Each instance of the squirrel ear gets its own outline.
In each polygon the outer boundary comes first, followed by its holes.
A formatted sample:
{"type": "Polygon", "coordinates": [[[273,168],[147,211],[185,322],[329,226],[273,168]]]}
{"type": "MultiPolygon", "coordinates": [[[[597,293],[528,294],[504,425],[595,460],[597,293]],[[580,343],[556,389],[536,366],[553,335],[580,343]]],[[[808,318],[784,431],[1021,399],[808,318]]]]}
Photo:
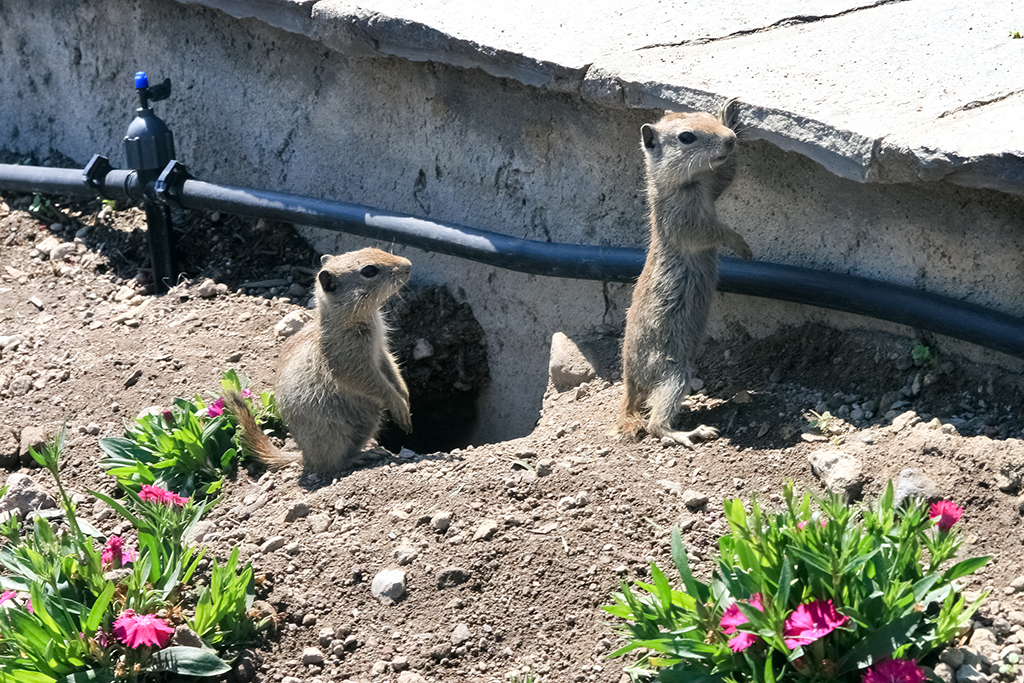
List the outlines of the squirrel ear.
{"type": "Polygon", "coordinates": [[[325,270],[321,270],[318,274],[318,280],[321,287],[325,292],[333,292],[336,288],[336,278],[329,272],[325,270]]]}
{"type": "Polygon", "coordinates": [[[656,145],[656,139],[657,137],[655,129],[649,124],[642,124],[641,131],[643,144],[646,149],[653,149],[656,145]]]}
{"type": "Polygon", "coordinates": [[[326,265],[326,262],[331,258],[331,254],[323,254],[320,261],[322,265],[326,265]]]}
{"type": "Polygon", "coordinates": [[[729,98],[721,106],[718,112],[718,118],[722,124],[731,129],[735,129],[738,122],[738,98],[729,98]]]}

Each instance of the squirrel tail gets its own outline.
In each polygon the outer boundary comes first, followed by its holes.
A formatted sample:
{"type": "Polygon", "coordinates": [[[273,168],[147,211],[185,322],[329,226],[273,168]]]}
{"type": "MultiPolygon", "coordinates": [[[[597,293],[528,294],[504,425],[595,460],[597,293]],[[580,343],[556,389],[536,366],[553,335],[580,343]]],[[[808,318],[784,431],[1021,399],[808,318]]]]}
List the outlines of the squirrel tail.
{"type": "Polygon", "coordinates": [[[259,426],[244,399],[238,392],[230,391],[224,394],[225,405],[235,415],[240,429],[239,442],[243,450],[254,457],[260,462],[274,469],[296,462],[297,458],[287,455],[274,446],[259,426]]]}

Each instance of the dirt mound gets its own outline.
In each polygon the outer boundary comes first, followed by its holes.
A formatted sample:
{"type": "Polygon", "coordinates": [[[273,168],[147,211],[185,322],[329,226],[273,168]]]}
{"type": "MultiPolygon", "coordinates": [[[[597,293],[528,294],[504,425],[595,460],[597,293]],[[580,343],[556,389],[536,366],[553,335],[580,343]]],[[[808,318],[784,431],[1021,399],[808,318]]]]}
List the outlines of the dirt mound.
{"type": "MultiPolygon", "coordinates": [[[[244,657],[233,678],[244,681],[371,679],[386,680],[499,681],[527,667],[549,681],[619,681],[623,663],[604,658],[618,643],[601,609],[621,579],[647,577],[650,560],[668,567],[669,529],[681,523],[688,550],[704,573],[724,525],[722,497],[755,495],[771,505],[788,479],[819,493],[824,490],[808,459],[835,452],[857,463],[862,494],[870,497],[908,468],[930,479],[939,493],[965,506],[966,554],[992,554],[993,562],[973,578],[970,588],[995,590],[984,617],[1021,642],[1020,626],[1007,620],[1024,602],[1008,585],[1024,572],[1019,502],[1024,446],[1021,442],[1020,378],[946,358],[934,347],[915,364],[910,343],[886,336],[806,327],[773,336],[710,346],[700,364],[705,385],[682,420],[717,425],[723,436],[692,451],[651,439],[625,444],[606,437],[621,393],[615,376],[615,336],[594,333],[605,357],[601,376],[560,394],[549,389],[536,431],[516,441],[391,458],[332,482],[304,475],[294,468],[272,474],[252,465],[227,482],[223,499],[203,526],[203,540],[222,558],[237,544],[260,574],[259,592],[280,614],[279,629],[244,657]],[[386,568],[404,571],[404,594],[385,606],[372,595],[373,578],[386,568]],[[808,429],[811,410],[830,416],[817,432],[808,429]]],[[[285,228],[223,216],[178,215],[180,260],[190,277],[164,297],[149,291],[142,213],[135,209],[113,211],[94,202],[51,202],[43,220],[25,213],[33,198],[11,198],[0,209],[0,446],[0,462],[18,470],[22,436],[67,422],[71,435],[64,476],[75,492],[112,490],[114,480],[99,471],[97,438],[122,434],[122,423],[147,407],[216,389],[220,371],[235,367],[258,388],[269,387],[282,341],[273,328],[286,313],[304,309],[317,255],[285,228]],[[39,252],[45,241],[71,244],[57,261],[39,252]],[[200,286],[207,276],[226,286],[200,286]]],[[[394,307],[395,346],[411,379],[431,401],[452,403],[487,383],[483,333],[449,293],[435,289],[408,296],[394,307]],[[430,299],[458,322],[430,327],[416,308],[430,299]]],[[[79,511],[106,533],[114,531],[88,496],[79,511]]],[[[473,420],[472,401],[437,421],[473,420]]]]}

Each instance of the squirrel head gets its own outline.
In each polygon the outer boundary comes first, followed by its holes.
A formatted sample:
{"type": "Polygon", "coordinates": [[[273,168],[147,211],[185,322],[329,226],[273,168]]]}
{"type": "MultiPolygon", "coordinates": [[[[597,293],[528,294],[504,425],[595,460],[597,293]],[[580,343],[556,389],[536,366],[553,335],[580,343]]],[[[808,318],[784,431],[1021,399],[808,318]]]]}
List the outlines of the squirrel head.
{"type": "Polygon", "coordinates": [[[316,297],[317,307],[321,314],[357,320],[369,320],[385,301],[400,290],[408,281],[411,268],[410,260],[373,248],[365,248],[360,250],[339,255],[324,255],[321,260],[322,266],[316,277],[316,297]]]}
{"type": "Polygon", "coordinates": [[[642,144],[647,164],[648,174],[656,185],[670,185],[687,184],[700,181],[704,177],[713,177],[729,160],[736,142],[736,132],[725,123],[724,109],[720,118],[705,112],[689,113],[667,113],[655,124],[644,124],[641,128],[642,144]]]}

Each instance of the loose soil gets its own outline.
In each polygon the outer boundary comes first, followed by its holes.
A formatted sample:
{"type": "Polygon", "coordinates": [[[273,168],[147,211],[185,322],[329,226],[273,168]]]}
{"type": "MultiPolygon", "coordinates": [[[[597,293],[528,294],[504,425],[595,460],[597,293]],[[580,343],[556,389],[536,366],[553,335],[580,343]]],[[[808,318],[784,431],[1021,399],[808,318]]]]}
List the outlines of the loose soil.
{"type": "MultiPolygon", "coordinates": [[[[621,397],[614,333],[596,331],[579,343],[599,361],[600,376],[562,394],[549,388],[534,433],[510,442],[469,446],[464,425],[477,417],[464,399],[452,416],[424,410],[416,429],[461,435],[431,453],[420,442],[399,454],[330,481],[291,467],[275,473],[252,463],[229,478],[203,538],[218,558],[237,545],[260,574],[259,596],[278,610],[280,626],[243,656],[233,680],[399,680],[497,681],[528,667],[545,681],[619,681],[624,662],[604,657],[620,643],[601,609],[622,580],[648,577],[651,560],[666,568],[670,528],[685,521],[684,542],[703,576],[708,573],[717,535],[725,531],[721,499],[755,494],[769,505],[779,502],[783,483],[793,480],[799,490],[825,492],[807,458],[828,449],[859,457],[866,480],[861,494],[870,499],[908,467],[931,479],[940,495],[964,506],[965,555],[992,554],[992,562],[970,580],[969,589],[994,591],[979,619],[989,619],[1024,609],[1024,601],[1008,585],[1024,572],[1019,492],[1024,464],[1019,376],[941,356],[915,366],[907,339],[804,326],[768,338],[709,345],[700,364],[705,387],[682,418],[686,427],[699,421],[719,427],[721,437],[690,450],[651,439],[626,444],[606,436],[621,397]],[[406,572],[407,592],[396,604],[384,606],[371,596],[370,582],[379,571],[398,566],[406,572]],[[809,428],[810,410],[830,411],[832,434],[824,437],[809,428]],[[451,526],[441,533],[430,521],[439,512],[451,512],[451,526]],[[303,651],[319,647],[324,662],[303,664],[303,651]],[[688,489],[709,500],[687,509],[688,489]],[[282,548],[260,551],[274,537],[283,537],[282,548]]],[[[23,431],[41,427],[51,433],[66,421],[70,437],[63,467],[65,481],[77,492],[114,490],[99,466],[98,438],[122,434],[124,423],[148,407],[216,390],[221,371],[234,367],[258,389],[270,387],[283,340],[273,328],[287,313],[305,309],[319,257],[289,227],[215,215],[175,214],[183,277],[170,293],[157,297],[148,278],[144,215],[136,208],[109,209],[96,202],[51,200],[36,216],[26,211],[33,198],[8,195],[0,207],[0,336],[22,338],[0,354],[0,465],[45,480],[38,469],[29,468],[19,442],[23,431]],[[35,246],[48,237],[79,244],[59,263],[37,253],[35,246]],[[226,286],[205,299],[198,288],[206,277],[226,286]]],[[[465,307],[446,293],[413,291],[403,301],[429,300],[458,318],[457,334],[441,341],[439,329],[399,329],[396,347],[411,378],[433,357],[413,357],[416,340],[427,339],[442,357],[461,358],[461,371],[446,366],[424,379],[440,405],[487,386],[483,334],[465,307]]],[[[79,511],[108,534],[118,530],[87,499],[79,511]]]]}

